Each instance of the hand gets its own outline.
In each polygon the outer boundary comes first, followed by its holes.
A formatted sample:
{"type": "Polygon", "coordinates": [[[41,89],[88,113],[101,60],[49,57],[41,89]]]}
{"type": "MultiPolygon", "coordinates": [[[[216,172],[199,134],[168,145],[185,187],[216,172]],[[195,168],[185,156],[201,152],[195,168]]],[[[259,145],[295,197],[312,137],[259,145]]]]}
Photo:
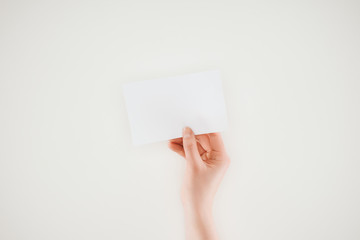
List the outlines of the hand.
{"type": "MultiPolygon", "coordinates": [[[[169,148],[186,159],[186,166],[185,175],[182,187],[181,196],[185,211],[186,217],[189,216],[188,222],[191,222],[199,227],[205,228],[212,225],[212,221],[211,210],[214,198],[221,181],[229,165],[230,161],[225,149],[220,133],[214,133],[195,135],[189,127],[184,129],[182,138],[173,139],[169,141],[169,148]]],[[[198,233],[189,233],[190,229],[194,230],[194,226],[188,226],[188,233],[189,239],[215,239],[214,228],[208,229],[197,229],[198,233]]]]}

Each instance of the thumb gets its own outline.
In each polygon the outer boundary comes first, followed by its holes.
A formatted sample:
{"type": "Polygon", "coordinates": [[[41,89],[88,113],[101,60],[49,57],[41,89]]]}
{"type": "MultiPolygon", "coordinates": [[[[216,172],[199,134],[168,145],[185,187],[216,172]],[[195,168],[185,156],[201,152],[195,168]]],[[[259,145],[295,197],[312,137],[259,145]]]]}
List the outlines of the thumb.
{"type": "Polygon", "coordinates": [[[185,153],[186,159],[192,162],[193,162],[197,161],[200,157],[197,146],[197,142],[195,138],[195,136],[193,132],[190,127],[185,127],[183,130],[183,145],[185,153]]]}

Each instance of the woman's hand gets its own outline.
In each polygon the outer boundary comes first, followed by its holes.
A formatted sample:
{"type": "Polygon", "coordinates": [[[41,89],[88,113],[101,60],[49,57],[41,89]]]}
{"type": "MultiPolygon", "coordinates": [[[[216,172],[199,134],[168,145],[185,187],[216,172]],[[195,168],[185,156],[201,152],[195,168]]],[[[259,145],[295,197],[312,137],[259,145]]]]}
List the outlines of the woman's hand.
{"type": "Polygon", "coordinates": [[[216,235],[214,229],[211,211],[214,198],[220,183],[229,165],[230,161],[225,149],[220,133],[201,134],[195,136],[193,132],[190,128],[186,127],[183,131],[183,137],[175,139],[169,140],[169,148],[179,154],[186,159],[186,166],[185,175],[182,187],[181,196],[185,211],[188,239],[216,239],[216,235]]]}

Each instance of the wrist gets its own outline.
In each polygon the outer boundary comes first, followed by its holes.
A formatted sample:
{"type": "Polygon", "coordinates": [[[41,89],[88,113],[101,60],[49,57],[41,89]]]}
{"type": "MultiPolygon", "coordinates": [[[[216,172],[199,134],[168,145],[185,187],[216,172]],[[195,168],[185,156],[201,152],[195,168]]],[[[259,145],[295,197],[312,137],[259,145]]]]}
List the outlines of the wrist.
{"type": "Polygon", "coordinates": [[[200,202],[189,200],[190,199],[186,200],[183,199],[182,202],[185,213],[200,215],[211,215],[212,211],[212,202],[200,202]]]}
{"type": "Polygon", "coordinates": [[[193,192],[186,191],[183,189],[182,188],[181,197],[182,204],[185,208],[192,209],[190,208],[206,210],[210,210],[212,209],[213,201],[214,198],[213,195],[207,194],[199,194],[199,192],[197,192],[191,191],[193,192]]]}

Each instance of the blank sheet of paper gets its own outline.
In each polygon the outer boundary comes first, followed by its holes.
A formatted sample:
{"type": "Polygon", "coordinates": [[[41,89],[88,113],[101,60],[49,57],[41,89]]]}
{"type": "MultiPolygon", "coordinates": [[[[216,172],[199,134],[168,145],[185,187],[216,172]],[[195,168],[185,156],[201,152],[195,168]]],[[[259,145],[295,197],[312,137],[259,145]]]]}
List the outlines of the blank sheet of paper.
{"type": "Polygon", "coordinates": [[[195,134],[199,134],[222,131],[226,128],[227,122],[226,110],[221,81],[220,72],[216,70],[214,71],[202,72],[166,78],[135,82],[124,84],[123,89],[132,136],[133,144],[138,145],[177,138],[182,136],[182,129],[186,126],[191,127],[195,134]]]}

